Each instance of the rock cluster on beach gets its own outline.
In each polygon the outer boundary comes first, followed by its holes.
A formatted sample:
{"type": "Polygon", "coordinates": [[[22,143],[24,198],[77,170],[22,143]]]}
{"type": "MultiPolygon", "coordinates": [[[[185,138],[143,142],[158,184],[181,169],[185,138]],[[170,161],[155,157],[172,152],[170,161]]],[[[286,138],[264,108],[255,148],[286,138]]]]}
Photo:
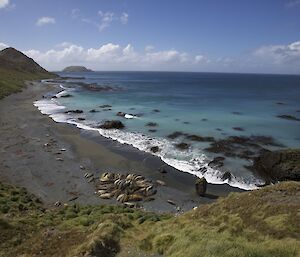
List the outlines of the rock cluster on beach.
{"type": "Polygon", "coordinates": [[[102,174],[99,180],[96,184],[97,194],[100,198],[104,199],[108,199],[115,198],[117,201],[130,206],[134,206],[134,202],[154,200],[151,196],[155,195],[157,191],[154,185],[151,181],[144,178],[143,176],[135,174],[127,174],[129,175],[110,173],[112,172],[107,172],[102,174]]]}
{"type": "Polygon", "coordinates": [[[300,181],[300,149],[292,149],[294,150],[288,149],[290,150],[283,150],[271,152],[272,151],[266,151],[258,157],[254,159],[254,166],[253,164],[254,169],[270,178],[275,181],[293,180],[300,181]]]}

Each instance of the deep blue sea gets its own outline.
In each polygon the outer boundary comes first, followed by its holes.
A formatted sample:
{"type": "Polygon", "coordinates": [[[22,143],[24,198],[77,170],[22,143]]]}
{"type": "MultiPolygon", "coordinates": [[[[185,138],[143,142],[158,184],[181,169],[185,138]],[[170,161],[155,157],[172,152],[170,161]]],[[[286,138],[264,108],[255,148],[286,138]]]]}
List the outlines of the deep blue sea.
{"type": "Polygon", "coordinates": [[[251,160],[244,160],[237,158],[226,158],[225,165],[222,169],[212,168],[207,165],[212,158],[221,154],[216,155],[205,151],[210,143],[190,141],[183,137],[171,139],[166,136],[176,131],[221,139],[231,136],[249,136],[254,135],[271,136],[286,147],[300,147],[300,121],[281,119],[276,115],[291,115],[300,119],[300,76],[275,75],[235,74],[204,73],[155,72],[91,72],[87,73],[59,73],[60,76],[82,77],[78,79],[72,78],[58,84],[64,92],[58,94],[57,98],[47,99],[42,99],[34,104],[43,112],[49,114],[55,121],[72,123],[83,129],[96,130],[102,135],[133,146],[143,151],[150,152],[151,146],[159,146],[160,151],[152,154],[157,155],[165,162],[184,172],[188,172],[200,176],[205,176],[208,181],[214,183],[226,183],[246,189],[254,188],[256,184],[264,183],[262,179],[243,166],[251,164],[251,160]],[[95,128],[104,121],[114,119],[121,120],[126,127],[121,130],[106,130],[95,128]],[[107,86],[116,90],[104,91],[88,90],[80,83],[95,83],[100,87],[107,86]],[[190,144],[189,149],[183,150],[178,149],[174,144],[182,142],[190,144]],[[230,181],[220,179],[225,170],[231,171],[232,177],[230,181]],[[65,110],[83,109],[83,114],[64,114],[65,110]],[[120,111],[129,114],[127,118],[115,116],[120,111]],[[158,126],[150,127],[145,125],[150,122],[155,122],[158,126]],[[70,94],[74,97],[62,98],[62,94],[70,94]],[[206,173],[201,173],[201,167],[207,167],[206,173]],[[110,108],[101,108],[100,105],[110,105],[110,108]],[[86,118],[80,121],[77,117],[86,118]],[[98,112],[88,112],[93,109],[98,112]],[[237,130],[232,128],[242,128],[237,130]]]}

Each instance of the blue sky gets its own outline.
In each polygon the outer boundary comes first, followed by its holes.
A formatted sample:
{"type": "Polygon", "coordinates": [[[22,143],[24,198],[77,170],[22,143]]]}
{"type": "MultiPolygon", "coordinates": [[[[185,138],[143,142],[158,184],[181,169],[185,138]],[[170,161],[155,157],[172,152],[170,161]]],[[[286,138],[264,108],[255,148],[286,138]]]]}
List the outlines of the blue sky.
{"type": "Polygon", "coordinates": [[[12,46],[22,51],[35,59],[46,68],[52,70],[58,70],[67,65],[77,65],[81,64],[97,70],[172,70],[195,71],[248,72],[279,73],[300,73],[300,0],[202,0],[98,0],[0,0],[0,47],[12,46]]]}

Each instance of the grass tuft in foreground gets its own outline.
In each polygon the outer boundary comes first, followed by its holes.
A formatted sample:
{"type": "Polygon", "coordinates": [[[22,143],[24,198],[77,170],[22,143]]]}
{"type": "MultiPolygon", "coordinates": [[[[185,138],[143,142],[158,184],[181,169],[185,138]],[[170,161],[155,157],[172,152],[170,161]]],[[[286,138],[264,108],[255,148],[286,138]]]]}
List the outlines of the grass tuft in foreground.
{"type": "Polygon", "coordinates": [[[176,217],[172,216],[146,212],[121,206],[80,206],[75,204],[53,209],[44,209],[40,200],[23,189],[0,183],[0,256],[73,256],[99,256],[103,257],[148,256],[196,257],[200,256],[207,257],[299,257],[300,253],[300,182],[286,182],[251,192],[239,193],[234,193],[225,198],[219,200],[213,204],[201,206],[194,210],[176,217]]]}

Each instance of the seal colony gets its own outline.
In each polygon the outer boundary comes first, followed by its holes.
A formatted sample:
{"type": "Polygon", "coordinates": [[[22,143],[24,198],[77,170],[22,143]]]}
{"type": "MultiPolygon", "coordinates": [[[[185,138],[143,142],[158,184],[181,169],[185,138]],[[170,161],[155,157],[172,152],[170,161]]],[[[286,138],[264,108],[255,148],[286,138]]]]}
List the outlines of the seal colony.
{"type": "MultiPolygon", "coordinates": [[[[115,198],[119,202],[125,204],[125,205],[134,207],[136,205],[131,202],[145,201],[150,201],[155,199],[152,196],[158,193],[153,182],[140,175],[131,173],[127,175],[121,174],[117,174],[109,172],[104,172],[101,176],[99,180],[96,184],[97,194],[100,198],[104,199],[108,199],[115,198]]],[[[157,184],[163,184],[162,181],[157,181],[156,185],[157,184]]]]}

